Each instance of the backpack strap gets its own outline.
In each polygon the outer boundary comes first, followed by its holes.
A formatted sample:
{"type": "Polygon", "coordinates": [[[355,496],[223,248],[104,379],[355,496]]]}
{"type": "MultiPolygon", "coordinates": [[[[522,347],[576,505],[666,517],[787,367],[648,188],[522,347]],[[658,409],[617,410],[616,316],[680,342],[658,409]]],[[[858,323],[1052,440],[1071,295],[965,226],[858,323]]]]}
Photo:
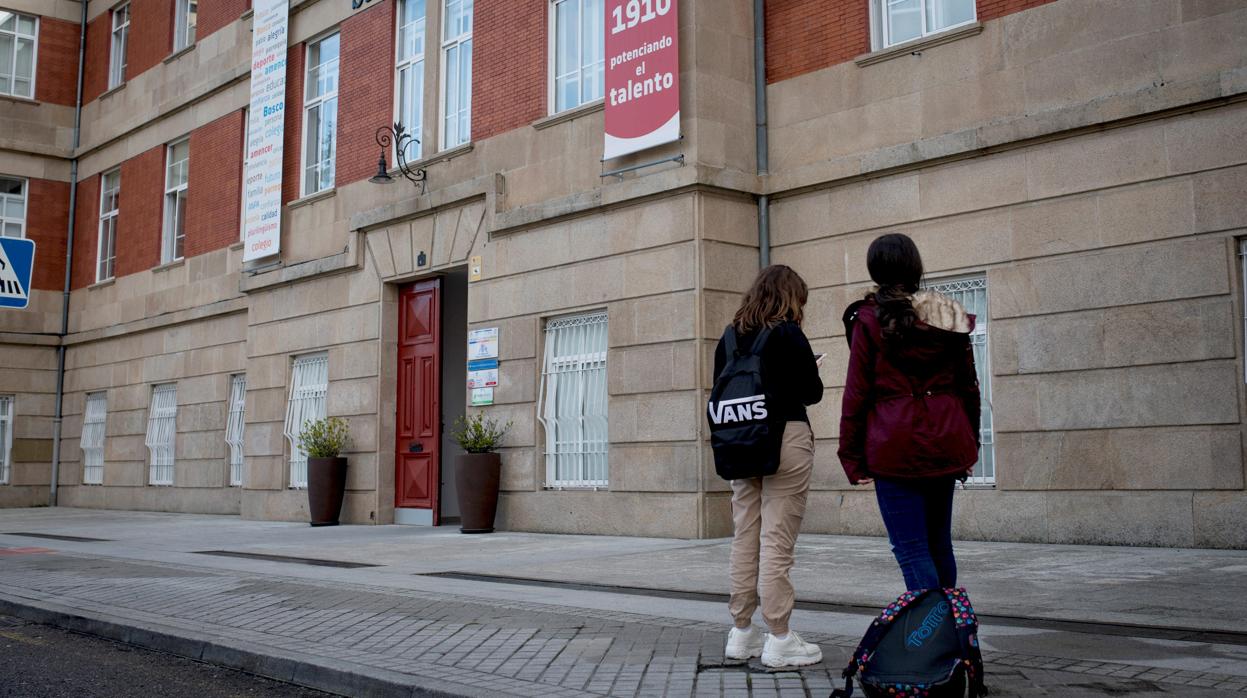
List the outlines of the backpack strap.
{"type": "Polygon", "coordinates": [[[833,691],[830,698],[853,698],[853,677],[864,670],[871,657],[891,623],[902,608],[915,603],[932,590],[919,590],[917,591],[908,591],[887,607],[882,614],[873,621],[842,673],[845,683],[845,688],[833,691]]]}
{"type": "Polygon", "coordinates": [[[944,593],[957,613],[956,622],[958,638],[961,646],[961,654],[967,677],[970,698],[977,698],[988,695],[988,690],[985,685],[985,674],[981,651],[978,640],[978,625],[976,616],[964,588],[945,589],[944,593]]]}
{"type": "Polygon", "coordinates": [[[751,348],[751,353],[755,355],[760,355],[772,331],[772,328],[768,326],[764,326],[760,331],[751,348]]]}
{"type": "Polygon", "coordinates": [[[733,359],[737,350],[737,337],[734,325],[729,324],[725,329],[722,339],[724,345],[726,362],[730,362],[733,359]]]}

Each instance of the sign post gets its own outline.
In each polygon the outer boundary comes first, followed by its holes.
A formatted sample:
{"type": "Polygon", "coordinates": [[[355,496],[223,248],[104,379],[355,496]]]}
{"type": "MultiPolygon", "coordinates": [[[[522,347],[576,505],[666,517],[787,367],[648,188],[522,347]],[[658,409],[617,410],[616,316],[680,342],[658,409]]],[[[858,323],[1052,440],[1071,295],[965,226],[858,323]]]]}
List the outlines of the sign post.
{"type": "Polygon", "coordinates": [[[288,19],[288,0],[255,0],[254,5],[251,92],[247,140],[248,162],[244,176],[244,247],[243,260],[247,262],[277,254],[280,250],[282,176],[288,19]]]}
{"type": "Polygon", "coordinates": [[[612,159],[680,139],[680,109],[677,0],[606,0],[605,43],[605,138],[604,159],[612,159]]]}
{"type": "Polygon", "coordinates": [[[35,247],[35,242],[31,239],[0,237],[0,308],[25,309],[29,304],[35,247]]]}

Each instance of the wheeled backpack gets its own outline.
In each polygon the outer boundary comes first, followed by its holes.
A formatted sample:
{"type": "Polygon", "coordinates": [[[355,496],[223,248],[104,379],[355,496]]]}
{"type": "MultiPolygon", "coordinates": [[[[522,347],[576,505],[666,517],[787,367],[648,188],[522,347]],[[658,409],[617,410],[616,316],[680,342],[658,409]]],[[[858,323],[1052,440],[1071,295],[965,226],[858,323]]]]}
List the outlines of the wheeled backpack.
{"type": "Polygon", "coordinates": [[[834,691],[831,698],[852,698],[854,675],[867,698],[919,697],[924,698],[965,698],[968,688],[970,698],[986,695],[983,665],[977,636],[978,628],[977,619],[965,590],[948,588],[907,592],[887,607],[868,629],[844,671],[845,687],[834,691]]]}
{"type": "Polygon", "coordinates": [[[778,469],[780,440],[783,429],[774,428],[768,412],[768,397],[763,383],[761,353],[772,330],[768,327],[762,327],[748,351],[739,351],[735,327],[727,326],[722,339],[726,359],[725,366],[716,379],[709,398],[707,415],[717,475],[727,480],[773,475],[778,469]]]}

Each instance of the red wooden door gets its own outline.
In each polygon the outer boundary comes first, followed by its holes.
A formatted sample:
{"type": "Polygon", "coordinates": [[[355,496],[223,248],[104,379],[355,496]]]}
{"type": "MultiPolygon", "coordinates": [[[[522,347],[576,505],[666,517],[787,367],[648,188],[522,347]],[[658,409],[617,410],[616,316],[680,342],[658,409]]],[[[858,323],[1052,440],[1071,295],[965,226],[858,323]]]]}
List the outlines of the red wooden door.
{"type": "Polygon", "coordinates": [[[440,280],[434,279],[412,284],[400,292],[396,433],[396,507],[433,509],[433,525],[439,524],[439,448],[441,436],[440,399],[440,280]]]}

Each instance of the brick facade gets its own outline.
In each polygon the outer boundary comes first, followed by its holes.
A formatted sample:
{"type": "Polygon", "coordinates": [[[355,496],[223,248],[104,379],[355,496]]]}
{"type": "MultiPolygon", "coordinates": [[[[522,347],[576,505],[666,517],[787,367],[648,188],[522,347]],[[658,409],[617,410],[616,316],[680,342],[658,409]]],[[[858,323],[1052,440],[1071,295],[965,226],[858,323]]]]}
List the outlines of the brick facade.
{"type": "Polygon", "coordinates": [[[472,140],[477,141],[526,125],[544,116],[547,110],[547,0],[514,0],[510,2],[483,2],[475,4],[473,25],[472,106],[472,140]]]}
{"type": "MultiPolygon", "coordinates": [[[[123,276],[151,268],[160,264],[163,217],[164,166],[166,146],[162,144],[124,162],[121,169],[120,207],[118,217],[116,276],[123,276]]],[[[188,190],[188,207],[194,205],[195,193],[188,190]]],[[[192,160],[190,170],[194,172],[195,164],[192,160]]]]}
{"type": "Polygon", "coordinates": [[[1056,0],[977,0],[978,21],[987,21],[1049,3],[1056,0]]]}
{"type": "Polygon", "coordinates": [[[198,6],[196,37],[197,41],[208,36],[238,19],[251,5],[250,0],[201,0],[198,6]]]}
{"type": "Polygon", "coordinates": [[[367,178],[375,174],[379,149],[375,141],[375,129],[393,122],[395,36],[394,3],[385,3],[356,14],[341,24],[341,47],[335,179],[337,187],[367,178]]]}
{"type": "Polygon", "coordinates": [[[28,201],[26,227],[26,236],[36,242],[36,263],[33,271],[32,286],[37,289],[50,290],[62,290],[64,285],[64,272],[68,217],[69,183],[40,179],[29,179],[28,184],[28,201]]]}
{"type": "Polygon", "coordinates": [[[76,102],[77,77],[77,62],[80,30],[78,24],[46,17],[42,17],[39,22],[36,85],[36,97],[39,101],[68,106],[74,106],[76,102]]]}
{"type": "Polygon", "coordinates": [[[136,76],[154,67],[171,54],[174,23],[174,3],[170,0],[131,0],[131,15],[130,38],[128,49],[126,79],[131,80],[136,76]]]}
{"type": "Polygon", "coordinates": [[[228,246],[239,240],[242,172],[242,148],[244,121],[243,110],[238,110],[193,131],[190,138],[190,165],[189,173],[185,249],[184,253],[187,258],[228,246]]]}
{"type": "MultiPolygon", "coordinates": [[[[75,218],[75,234],[72,265],[71,288],[75,290],[84,288],[95,282],[98,245],[98,219],[101,176],[97,174],[78,180],[75,218]]],[[[120,253],[122,249],[119,242],[116,249],[120,253]]]]}
{"type": "Polygon", "coordinates": [[[284,204],[299,198],[301,194],[301,136],[305,51],[305,43],[289,47],[287,57],[286,93],[283,153],[282,203],[284,204]]]}
{"type": "Polygon", "coordinates": [[[87,26],[83,72],[83,103],[86,104],[96,99],[108,89],[111,31],[111,12],[106,12],[90,21],[87,26]]]}

